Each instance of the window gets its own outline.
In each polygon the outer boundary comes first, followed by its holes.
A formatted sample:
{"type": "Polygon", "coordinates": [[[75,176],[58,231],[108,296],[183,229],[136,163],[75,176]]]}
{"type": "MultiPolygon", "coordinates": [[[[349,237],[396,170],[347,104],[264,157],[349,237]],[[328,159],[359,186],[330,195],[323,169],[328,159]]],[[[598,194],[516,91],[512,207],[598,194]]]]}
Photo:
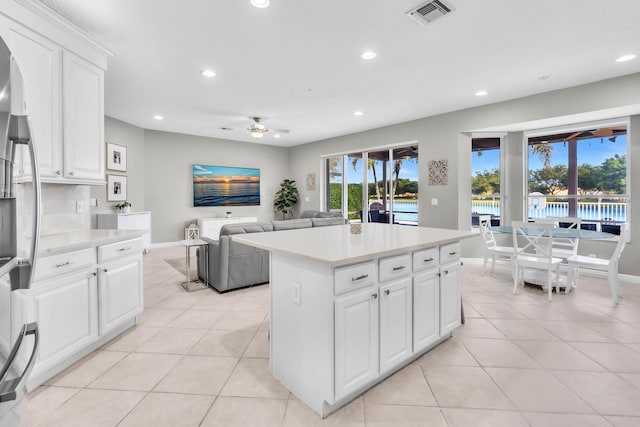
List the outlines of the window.
{"type": "Polygon", "coordinates": [[[418,225],[418,145],[411,145],[388,148],[380,148],[339,155],[324,156],[326,189],[324,205],[327,211],[339,211],[352,222],[377,222],[413,225],[418,225]]]}
{"type": "Polygon", "coordinates": [[[627,139],[627,125],[623,122],[528,137],[528,190],[529,196],[528,215],[531,219],[550,216],[568,216],[582,218],[582,228],[603,229],[603,225],[616,224],[628,221],[627,206],[629,195],[627,157],[628,148],[627,139]]]}
{"type": "Polygon", "coordinates": [[[472,206],[472,226],[477,227],[479,215],[492,215],[492,225],[499,225],[501,214],[501,190],[500,145],[501,138],[497,137],[475,138],[472,139],[472,176],[471,180],[472,206]]]}

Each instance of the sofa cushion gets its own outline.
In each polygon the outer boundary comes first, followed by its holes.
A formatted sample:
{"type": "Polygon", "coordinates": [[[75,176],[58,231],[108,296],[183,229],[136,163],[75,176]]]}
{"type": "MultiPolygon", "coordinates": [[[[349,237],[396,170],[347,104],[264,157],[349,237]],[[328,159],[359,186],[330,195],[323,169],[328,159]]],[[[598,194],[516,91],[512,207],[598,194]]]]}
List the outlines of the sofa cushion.
{"type": "Polygon", "coordinates": [[[316,218],[336,218],[334,217],[342,218],[342,214],[339,212],[318,212],[316,218]]]}
{"type": "Polygon", "coordinates": [[[249,223],[245,223],[229,224],[223,226],[220,231],[220,236],[227,235],[241,234],[261,232],[274,231],[274,228],[271,222],[253,222],[249,223]]]}
{"type": "Polygon", "coordinates": [[[302,212],[300,216],[300,219],[309,218],[315,218],[320,212],[316,210],[306,210],[302,212]]]}
{"type": "Polygon", "coordinates": [[[333,217],[329,218],[311,218],[312,223],[313,227],[328,226],[337,225],[341,225],[346,223],[344,219],[340,217],[333,217]]]}
{"type": "Polygon", "coordinates": [[[312,227],[312,219],[306,218],[302,219],[297,219],[278,221],[272,221],[274,231],[287,230],[303,228],[308,228],[312,227]]]}

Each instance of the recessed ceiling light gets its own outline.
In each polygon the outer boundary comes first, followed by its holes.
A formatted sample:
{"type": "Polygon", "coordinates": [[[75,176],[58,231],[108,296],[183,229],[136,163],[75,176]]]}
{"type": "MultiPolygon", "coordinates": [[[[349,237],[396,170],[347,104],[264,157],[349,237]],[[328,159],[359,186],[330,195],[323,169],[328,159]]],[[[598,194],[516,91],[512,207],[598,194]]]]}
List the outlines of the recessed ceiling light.
{"type": "Polygon", "coordinates": [[[484,90],[480,90],[475,93],[476,96],[484,96],[488,94],[488,92],[484,90]]]}
{"type": "Polygon", "coordinates": [[[547,80],[551,77],[548,75],[543,75],[539,77],[538,76],[538,80],[542,81],[547,80]]]}
{"type": "Polygon", "coordinates": [[[363,116],[364,113],[361,111],[355,111],[354,114],[354,116],[363,116]]]}
{"type": "Polygon", "coordinates": [[[270,5],[270,1],[268,0],[250,0],[250,2],[254,7],[261,8],[265,8],[269,6],[270,5]]]}
{"type": "Polygon", "coordinates": [[[280,138],[280,135],[279,134],[275,134],[274,137],[275,138],[280,138]]]}
{"type": "Polygon", "coordinates": [[[216,76],[216,73],[212,70],[208,69],[201,72],[201,74],[205,77],[212,78],[216,76]]]}
{"type": "Polygon", "coordinates": [[[377,56],[375,52],[371,51],[366,51],[360,56],[364,59],[372,59],[376,57],[377,56]]]}
{"type": "Polygon", "coordinates": [[[624,55],[616,59],[616,62],[624,62],[629,61],[635,59],[637,55],[633,54],[626,54],[628,55],[624,55]]]}
{"type": "Polygon", "coordinates": [[[154,115],[153,117],[154,119],[159,121],[164,119],[165,118],[161,115],[154,115]]]}

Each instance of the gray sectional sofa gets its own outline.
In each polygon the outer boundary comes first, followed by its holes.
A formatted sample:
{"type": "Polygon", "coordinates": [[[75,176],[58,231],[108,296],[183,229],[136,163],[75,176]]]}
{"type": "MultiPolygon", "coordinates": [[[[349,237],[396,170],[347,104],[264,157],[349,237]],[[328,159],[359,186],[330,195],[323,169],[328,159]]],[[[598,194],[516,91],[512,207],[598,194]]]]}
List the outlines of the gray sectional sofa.
{"type": "Polygon", "coordinates": [[[201,239],[208,242],[208,257],[205,255],[206,251],[199,247],[197,254],[197,270],[199,279],[206,283],[207,263],[208,265],[208,285],[221,292],[258,284],[269,282],[269,252],[264,250],[238,243],[232,240],[233,235],[250,233],[267,232],[276,232],[282,230],[338,225],[344,224],[348,222],[340,216],[324,212],[310,211],[304,211],[299,219],[276,221],[229,224],[222,227],[219,241],[204,237],[201,239]]]}

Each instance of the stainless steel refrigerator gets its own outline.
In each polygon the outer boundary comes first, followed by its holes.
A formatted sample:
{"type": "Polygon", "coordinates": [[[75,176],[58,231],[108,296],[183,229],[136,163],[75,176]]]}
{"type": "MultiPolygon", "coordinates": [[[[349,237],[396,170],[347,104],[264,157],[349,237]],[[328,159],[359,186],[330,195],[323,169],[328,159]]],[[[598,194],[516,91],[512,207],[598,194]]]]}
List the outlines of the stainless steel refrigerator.
{"type": "Polygon", "coordinates": [[[0,37],[0,426],[19,426],[26,380],[35,361],[38,339],[37,323],[25,323],[18,301],[19,294],[30,288],[38,249],[41,205],[39,177],[29,118],[25,113],[27,109],[23,99],[24,87],[19,68],[4,40],[0,37]],[[14,167],[17,159],[29,161],[32,170],[22,177],[18,185],[14,179],[14,167]]]}

